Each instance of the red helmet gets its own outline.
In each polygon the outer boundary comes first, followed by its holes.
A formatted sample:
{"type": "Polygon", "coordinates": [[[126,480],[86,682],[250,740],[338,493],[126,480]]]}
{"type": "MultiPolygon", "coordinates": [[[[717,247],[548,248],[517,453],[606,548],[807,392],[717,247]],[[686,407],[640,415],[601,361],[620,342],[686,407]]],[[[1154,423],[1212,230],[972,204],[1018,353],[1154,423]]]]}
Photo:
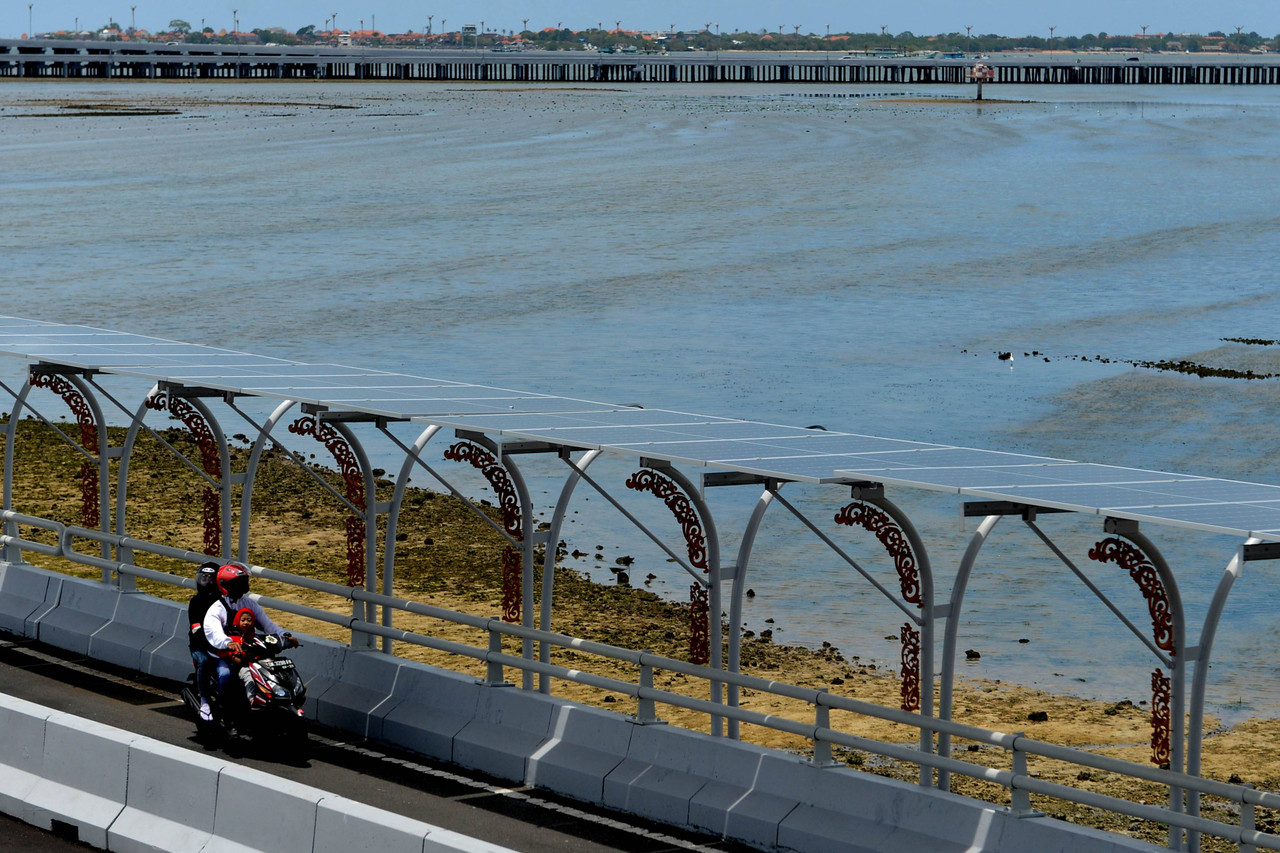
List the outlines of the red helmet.
{"type": "Polygon", "coordinates": [[[249,590],[249,573],[243,566],[232,564],[221,566],[217,574],[217,583],[219,591],[228,599],[234,601],[246,595],[249,590]]]}

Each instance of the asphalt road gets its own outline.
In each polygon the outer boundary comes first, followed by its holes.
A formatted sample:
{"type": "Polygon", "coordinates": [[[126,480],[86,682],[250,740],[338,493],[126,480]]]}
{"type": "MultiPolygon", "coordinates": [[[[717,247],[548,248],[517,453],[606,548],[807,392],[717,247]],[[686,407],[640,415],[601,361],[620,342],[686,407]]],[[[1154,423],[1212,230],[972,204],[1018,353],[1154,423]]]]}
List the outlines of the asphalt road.
{"type": "MultiPolygon", "coordinates": [[[[748,848],[585,805],[538,790],[516,786],[336,731],[313,726],[307,744],[301,750],[284,753],[245,741],[219,745],[203,744],[196,739],[194,726],[178,696],[179,684],[121,670],[0,632],[0,692],[186,748],[214,754],[254,768],[525,853],[572,851],[576,853],[662,853],[666,851],[728,851],[746,853],[748,848]]],[[[15,850],[84,851],[85,845],[63,841],[0,815],[0,853],[15,850]]]]}

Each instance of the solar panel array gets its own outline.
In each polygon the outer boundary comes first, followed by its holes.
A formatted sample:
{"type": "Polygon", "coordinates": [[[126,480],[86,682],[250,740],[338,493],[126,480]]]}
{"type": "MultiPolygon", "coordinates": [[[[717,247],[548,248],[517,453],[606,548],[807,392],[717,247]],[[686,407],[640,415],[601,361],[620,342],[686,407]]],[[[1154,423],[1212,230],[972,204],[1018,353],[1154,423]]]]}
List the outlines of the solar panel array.
{"type": "Polygon", "coordinates": [[[874,482],[948,492],[969,497],[1145,521],[1280,542],[1280,486],[1078,462],[1047,457],[975,449],[614,404],[332,364],[300,362],[89,327],[0,316],[0,353],[36,362],[265,398],[289,399],[327,409],[476,431],[499,437],[539,441],[573,449],[595,449],[788,481],[819,483],[874,482]]]}

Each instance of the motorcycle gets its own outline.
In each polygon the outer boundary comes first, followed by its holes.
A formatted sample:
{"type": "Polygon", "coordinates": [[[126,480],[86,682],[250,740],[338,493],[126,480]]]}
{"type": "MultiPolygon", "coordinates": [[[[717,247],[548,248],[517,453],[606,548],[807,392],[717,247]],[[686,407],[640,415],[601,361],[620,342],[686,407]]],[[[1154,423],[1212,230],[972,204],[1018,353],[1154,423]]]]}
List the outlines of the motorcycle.
{"type": "Polygon", "coordinates": [[[199,714],[200,701],[194,672],[188,676],[188,685],[181,690],[182,700],[194,715],[201,733],[219,732],[227,736],[235,736],[242,733],[305,736],[302,726],[306,688],[292,660],[282,655],[288,645],[277,636],[266,634],[243,643],[238,669],[221,697],[216,688],[216,667],[206,665],[203,692],[208,697],[213,717],[211,723],[201,720],[199,714]]]}

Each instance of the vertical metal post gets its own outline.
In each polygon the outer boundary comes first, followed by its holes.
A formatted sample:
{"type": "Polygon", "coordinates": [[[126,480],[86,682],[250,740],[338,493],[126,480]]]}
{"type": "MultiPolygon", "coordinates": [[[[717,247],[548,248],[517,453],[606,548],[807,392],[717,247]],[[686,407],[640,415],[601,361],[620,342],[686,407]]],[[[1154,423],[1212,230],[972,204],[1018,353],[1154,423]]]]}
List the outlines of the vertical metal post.
{"type": "MultiPolygon", "coordinates": [[[[384,559],[382,583],[382,595],[394,596],[396,538],[399,518],[403,502],[403,497],[412,471],[423,448],[441,429],[437,424],[426,428],[415,441],[410,451],[406,456],[396,480],[388,514],[387,529],[384,550],[384,559]]],[[[389,628],[393,626],[393,618],[394,608],[384,606],[382,614],[382,625],[389,628]]],[[[391,638],[384,636],[381,643],[383,654],[393,654],[393,642],[391,638]]]]}
{"type": "Polygon", "coordinates": [[[1012,767],[1013,777],[1010,790],[1011,800],[1011,810],[1013,814],[1023,816],[1032,814],[1029,791],[1024,788],[1019,787],[1019,779],[1028,776],[1027,753],[1020,748],[1019,740],[1025,736],[1025,732],[1016,732],[1012,750],[1012,767]]]}
{"type": "MultiPolygon", "coordinates": [[[[939,719],[951,720],[955,674],[955,654],[960,613],[967,585],[980,551],[1002,516],[992,515],[984,518],[972,537],[960,564],[945,615],[946,623],[945,627],[940,690],[939,719]]],[[[947,758],[951,755],[950,734],[938,733],[938,754],[947,758]]],[[[939,769],[937,787],[943,790],[949,790],[949,771],[939,769]]]]}
{"type": "MultiPolygon", "coordinates": [[[[674,481],[682,490],[693,506],[702,524],[702,530],[705,540],[708,575],[709,643],[709,667],[722,671],[724,665],[719,541],[716,527],[708,506],[692,483],[676,469],[668,467],[663,469],[663,473],[674,481]]],[[[713,679],[711,683],[710,700],[718,704],[722,704],[724,683],[713,679]]],[[[714,714],[711,719],[711,734],[718,737],[723,735],[724,717],[714,714]]]]}
{"type": "MultiPolygon", "coordinates": [[[[729,672],[738,673],[740,668],[743,599],[746,586],[746,574],[755,539],[765,513],[773,501],[775,488],[780,488],[780,484],[764,491],[758,500],[746,527],[739,548],[731,594],[730,606],[727,668],[729,672]]],[[[739,707],[739,686],[731,683],[727,688],[727,705],[734,708],[739,707]]],[[[730,718],[728,722],[728,738],[738,739],[740,735],[740,721],[730,718]]]]}
{"type": "MultiPolygon", "coordinates": [[[[1189,775],[1200,776],[1205,696],[1213,646],[1223,610],[1232,587],[1242,574],[1243,564],[1243,549],[1239,549],[1228,563],[1220,579],[1203,622],[1193,676],[1189,707],[1188,735],[1186,771],[1189,775]]],[[[1200,816],[1200,792],[1188,791],[1187,813],[1192,816],[1200,816]]],[[[1199,851],[1199,831],[1188,831],[1188,850],[1199,851]]],[[[1245,545],[1258,544],[1262,540],[1252,537],[1246,540],[1245,545]]]]}
{"type": "MultiPolygon", "coordinates": [[[[552,631],[553,603],[556,550],[551,543],[558,543],[570,499],[585,470],[604,453],[600,450],[592,450],[585,454],[575,466],[565,457],[573,469],[566,480],[554,509],[548,532],[548,546],[545,550],[544,557],[539,621],[538,628],[543,631],[552,631]]],[[[551,645],[543,641],[539,646],[539,660],[543,663],[550,663],[551,645]]],[[[549,695],[551,679],[546,675],[540,675],[539,691],[549,695]]]]}
{"type": "Polygon", "coordinates": [[[270,439],[271,431],[297,402],[293,400],[285,400],[278,405],[261,427],[259,433],[252,446],[247,464],[241,498],[239,536],[236,557],[241,562],[248,562],[247,553],[250,533],[251,505],[252,494],[257,470],[263,450],[270,439]]]}
{"type": "MultiPolygon", "coordinates": [[[[14,465],[16,434],[21,412],[32,387],[29,378],[15,398],[13,409],[10,414],[7,426],[4,452],[3,495],[3,510],[13,511],[14,465]]],[[[20,547],[15,544],[5,544],[4,549],[4,560],[10,563],[22,563],[23,559],[20,547]]],[[[13,521],[5,521],[3,530],[7,536],[18,537],[18,524],[13,521]]]]}
{"type": "MultiPolygon", "coordinates": [[[[1242,800],[1240,807],[1240,827],[1242,835],[1256,831],[1255,814],[1255,807],[1253,803],[1242,800]]],[[[1256,846],[1242,841],[1238,847],[1239,853],[1256,853],[1256,846]]],[[[1251,783],[1244,783],[1243,787],[1249,790],[1253,790],[1255,786],[1251,783]]]]}
{"type": "Polygon", "coordinates": [[[639,684],[642,692],[638,695],[637,708],[637,721],[643,723],[657,722],[657,717],[655,703],[652,697],[643,695],[643,691],[654,689],[652,664],[640,663],[639,684]]]}
{"type": "MultiPolygon", "coordinates": [[[[491,657],[487,660],[486,683],[494,686],[504,684],[503,664],[491,657]]],[[[502,655],[502,633],[491,627],[489,631],[489,638],[488,649],[490,656],[502,655]]],[[[494,621],[501,622],[500,617],[495,617],[494,621]]]]}
{"type": "MultiPolygon", "coordinates": [[[[819,733],[816,730],[813,742],[813,763],[817,766],[827,766],[833,763],[831,748],[830,742],[819,737],[819,733]]],[[[824,730],[830,728],[830,708],[821,702],[821,694],[815,704],[815,729],[824,730]]],[[[822,694],[827,692],[827,688],[821,688],[818,692],[822,694]]]]}
{"type": "MultiPolygon", "coordinates": [[[[1130,539],[1148,557],[1163,584],[1172,619],[1173,651],[1171,655],[1170,770],[1180,773],[1185,771],[1186,721],[1185,711],[1186,695],[1186,626],[1183,608],[1175,577],[1161,553],[1147,537],[1141,533],[1136,522],[1111,518],[1104,522],[1104,529],[1130,539]]],[[[1176,813],[1183,813],[1186,809],[1184,788],[1170,786],[1169,809],[1176,813]]],[[[1183,832],[1181,828],[1169,826],[1170,849],[1181,849],[1183,832]]]]}
{"type": "MultiPolygon", "coordinates": [[[[867,502],[880,507],[898,524],[907,538],[915,558],[918,581],[920,585],[920,617],[919,624],[921,633],[919,669],[920,716],[932,718],[934,714],[934,664],[933,657],[935,637],[934,589],[931,565],[922,539],[907,515],[891,501],[881,495],[869,495],[864,498],[867,502]]],[[[934,751],[934,736],[932,731],[922,728],[920,734],[920,749],[927,753],[934,751]]],[[[921,764],[920,781],[923,786],[933,782],[931,768],[921,764]]]]}

